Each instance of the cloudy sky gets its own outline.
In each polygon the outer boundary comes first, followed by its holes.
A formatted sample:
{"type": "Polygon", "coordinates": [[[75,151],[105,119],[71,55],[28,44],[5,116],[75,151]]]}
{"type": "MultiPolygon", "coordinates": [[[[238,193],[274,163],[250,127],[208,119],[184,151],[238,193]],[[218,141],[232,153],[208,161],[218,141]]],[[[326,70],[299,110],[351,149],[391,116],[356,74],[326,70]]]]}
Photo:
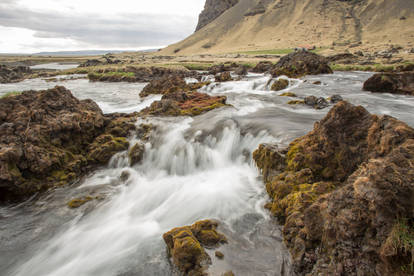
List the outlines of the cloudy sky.
{"type": "Polygon", "coordinates": [[[192,33],[196,27],[198,16],[204,5],[205,0],[115,0],[111,1],[99,0],[0,0],[0,53],[32,53],[44,51],[59,51],[97,49],[109,50],[124,49],[136,50],[164,46],[180,40],[192,33]]]}

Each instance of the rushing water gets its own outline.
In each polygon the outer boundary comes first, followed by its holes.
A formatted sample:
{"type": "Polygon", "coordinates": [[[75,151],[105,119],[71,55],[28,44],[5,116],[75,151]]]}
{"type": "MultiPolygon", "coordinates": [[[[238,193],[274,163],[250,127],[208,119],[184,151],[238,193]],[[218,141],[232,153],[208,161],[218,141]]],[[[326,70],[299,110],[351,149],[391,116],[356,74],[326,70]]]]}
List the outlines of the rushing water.
{"type": "MultiPolygon", "coordinates": [[[[137,121],[155,124],[157,128],[146,148],[143,162],[133,167],[128,166],[126,152],[115,155],[108,166],[86,177],[74,186],[61,188],[44,195],[40,200],[26,202],[17,206],[0,208],[0,274],[25,276],[110,275],[175,275],[174,271],[167,259],[162,234],[174,227],[187,225],[201,219],[212,218],[221,221],[220,231],[224,232],[229,239],[229,243],[219,248],[226,255],[223,260],[214,259],[214,251],[209,251],[214,262],[209,271],[216,276],[230,269],[237,275],[291,275],[289,256],[283,244],[279,226],[262,207],[267,199],[263,184],[251,158],[251,153],[262,142],[274,142],[284,147],[293,139],[308,132],[316,121],[322,118],[329,109],[316,110],[303,106],[290,106],[286,104],[291,98],[277,96],[282,92],[271,92],[266,85],[270,77],[259,74],[252,74],[240,81],[210,85],[200,90],[212,94],[226,95],[232,107],[223,108],[192,118],[154,118],[137,121]],[[70,199],[83,195],[99,196],[100,200],[94,200],[77,209],[67,209],[66,204],[70,199]],[[120,177],[127,172],[130,177],[126,180],[120,177]]],[[[286,90],[301,96],[311,95],[327,97],[338,93],[351,103],[363,105],[372,113],[393,115],[414,127],[414,97],[386,94],[374,94],[361,91],[362,83],[372,74],[355,72],[308,77],[301,80],[291,80],[291,85],[286,90]],[[323,85],[311,84],[319,79],[323,85]]],[[[137,97],[144,84],[117,83],[91,83],[86,80],[65,80],[58,83],[67,87],[79,98],[93,98],[105,112],[125,112],[138,111],[160,96],[144,100],[137,97]]],[[[41,89],[52,87],[57,84],[38,79],[7,85],[0,85],[0,95],[12,90],[41,89]]],[[[136,138],[130,137],[132,144],[136,138]]]]}

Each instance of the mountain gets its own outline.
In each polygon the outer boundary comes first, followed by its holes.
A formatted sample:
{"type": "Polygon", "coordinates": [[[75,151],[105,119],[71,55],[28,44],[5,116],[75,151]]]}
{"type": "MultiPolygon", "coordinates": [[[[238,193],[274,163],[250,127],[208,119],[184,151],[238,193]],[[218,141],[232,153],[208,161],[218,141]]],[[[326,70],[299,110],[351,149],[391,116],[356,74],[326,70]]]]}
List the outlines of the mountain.
{"type": "Polygon", "coordinates": [[[70,51],[65,51],[47,52],[43,52],[35,53],[32,55],[47,56],[95,56],[109,54],[109,53],[113,54],[117,54],[127,52],[155,52],[159,49],[145,49],[147,50],[142,50],[138,51],[134,50],[90,50],[70,51]]]}
{"type": "Polygon", "coordinates": [[[199,23],[196,32],[181,42],[171,45],[161,52],[165,54],[227,53],[254,50],[285,49],[305,45],[314,45],[320,47],[345,46],[353,46],[361,45],[370,49],[387,44],[396,44],[405,47],[413,47],[414,39],[414,1],[410,0],[271,0],[237,0],[231,1],[207,0],[205,8],[200,15],[199,23]]]}

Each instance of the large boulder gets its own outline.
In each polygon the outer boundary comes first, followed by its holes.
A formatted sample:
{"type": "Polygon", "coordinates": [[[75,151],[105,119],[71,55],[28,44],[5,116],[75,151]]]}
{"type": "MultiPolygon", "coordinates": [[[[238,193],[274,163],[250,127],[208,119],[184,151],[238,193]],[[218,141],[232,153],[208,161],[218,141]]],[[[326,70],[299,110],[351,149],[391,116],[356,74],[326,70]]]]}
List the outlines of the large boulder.
{"type": "Polygon", "coordinates": [[[263,73],[268,72],[273,68],[274,64],[270,61],[262,61],[258,63],[251,71],[255,73],[263,73]]]}
{"type": "Polygon", "coordinates": [[[402,275],[412,262],[412,240],[414,236],[414,202],[412,198],[414,191],[414,129],[392,117],[372,115],[362,107],[353,105],[342,101],[332,108],[325,118],[315,125],[314,130],[292,142],[287,150],[279,150],[275,147],[262,146],[252,155],[265,176],[266,188],[271,200],[266,206],[279,220],[284,225],[283,234],[287,245],[291,252],[296,272],[300,274],[319,275],[402,275]]]}
{"type": "Polygon", "coordinates": [[[25,79],[28,75],[32,73],[31,69],[30,68],[25,66],[9,67],[5,65],[0,65],[0,83],[12,83],[21,81],[25,79]]]}
{"type": "Polygon", "coordinates": [[[287,55],[281,58],[278,63],[274,66],[271,72],[274,77],[285,75],[292,78],[296,78],[301,77],[306,75],[329,74],[333,73],[332,69],[328,66],[328,60],[324,57],[311,52],[305,51],[298,51],[287,55]]]}
{"type": "Polygon", "coordinates": [[[205,4],[204,9],[199,16],[199,20],[196,29],[197,32],[199,30],[213,21],[223,13],[227,10],[235,5],[240,1],[238,0],[207,0],[205,4]]]}
{"type": "Polygon", "coordinates": [[[375,74],[364,83],[363,88],[364,90],[374,92],[392,93],[399,94],[414,95],[414,71],[409,72],[393,73],[385,73],[375,74]]]}
{"type": "Polygon", "coordinates": [[[163,238],[166,244],[169,257],[171,257],[173,263],[179,270],[187,275],[205,275],[205,272],[212,260],[205,250],[205,248],[214,248],[227,241],[226,237],[221,233],[217,232],[218,222],[211,220],[204,220],[192,224],[194,225],[175,228],[163,235],[163,238]]]}
{"type": "Polygon", "coordinates": [[[88,171],[97,165],[105,164],[114,153],[128,148],[128,142],[125,138],[131,130],[135,130],[136,115],[126,115],[120,114],[104,115],[96,103],[91,100],[79,100],[74,97],[71,92],[63,87],[58,86],[52,89],[41,91],[26,91],[19,95],[4,98],[0,99],[0,202],[12,200],[21,200],[38,192],[69,183],[88,171]]]}
{"type": "Polygon", "coordinates": [[[176,76],[172,75],[174,76],[166,76],[152,81],[147,85],[144,88],[140,93],[140,97],[145,97],[151,94],[166,94],[179,91],[184,91],[189,90],[187,84],[183,78],[176,76]]]}

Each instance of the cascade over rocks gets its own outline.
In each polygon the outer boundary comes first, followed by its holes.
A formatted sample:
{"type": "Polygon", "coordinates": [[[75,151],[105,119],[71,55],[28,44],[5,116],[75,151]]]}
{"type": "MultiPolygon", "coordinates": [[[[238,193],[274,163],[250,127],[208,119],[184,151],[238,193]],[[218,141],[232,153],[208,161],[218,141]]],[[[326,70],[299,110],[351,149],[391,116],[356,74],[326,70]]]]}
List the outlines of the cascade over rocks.
{"type": "MultiPolygon", "coordinates": [[[[71,92],[62,86],[57,86],[52,89],[41,91],[27,91],[19,95],[0,99],[0,203],[9,200],[18,201],[42,191],[69,183],[98,165],[107,163],[112,155],[119,151],[126,150],[129,144],[126,138],[131,131],[135,130],[136,115],[114,114],[104,115],[96,103],[91,100],[79,100],[73,96],[71,92]]],[[[146,132],[145,127],[141,132],[146,132]]]]}
{"type": "Polygon", "coordinates": [[[408,71],[410,72],[392,73],[385,73],[375,74],[364,83],[363,89],[367,91],[376,92],[390,93],[401,94],[414,95],[414,71],[408,71]]]}
{"type": "Polygon", "coordinates": [[[227,242],[226,238],[222,233],[217,232],[218,222],[213,220],[202,220],[204,221],[199,221],[190,226],[179,227],[171,230],[163,235],[163,238],[167,246],[167,250],[168,254],[172,259],[173,264],[182,272],[186,275],[206,275],[205,271],[211,263],[211,259],[205,250],[205,248],[215,248],[222,244],[227,242]]]}
{"type": "Polygon", "coordinates": [[[404,271],[412,262],[413,255],[414,223],[414,129],[392,117],[372,115],[361,106],[355,106],[343,101],[332,108],[323,120],[315,124],[313,131],[293,141],[287,150],[279,150],[276,146],[262,145],[254,152],[253,157],[263,174],[267,191],[272,201],[265,206],[284,224],[283,233],[285,241],[291,252],[296,272],[303,275],[404,275],[404,271]]]}
{"type": "Polygon", "coordinates": [[[332,69],[328,66],[328,60],[324,57],[311,52],[305,51],[298,51],[287,55],[281,58],[277,64],[271,69],[271,74],[275,77],[285,75],[291,78],[298,78],[306,75],[329,74],[333,73],[332,69]]]}

